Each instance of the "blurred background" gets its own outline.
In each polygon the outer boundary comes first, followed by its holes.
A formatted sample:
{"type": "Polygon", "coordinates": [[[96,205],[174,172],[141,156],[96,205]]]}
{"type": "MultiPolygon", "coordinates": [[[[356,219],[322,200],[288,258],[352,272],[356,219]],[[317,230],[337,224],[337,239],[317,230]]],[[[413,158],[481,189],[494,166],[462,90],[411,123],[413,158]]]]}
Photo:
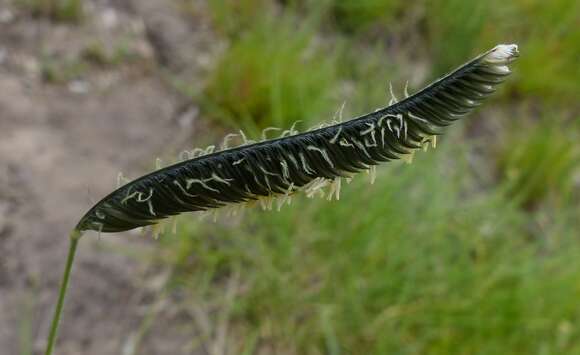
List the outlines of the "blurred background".
{"type": "Polygon", "coordinates": [[[380,166],[374,186],[363,173],[342,189],[340,202],[300,197],[278,211],[246,210],[243,215],[201,219],[190,214],[178,219],[176,234],[168,230],[154,241],[150,231],[85,237],[80,245],[56,350],[57,354],[580,354],[580,2],[573,0],[515,0],[511,1],[295,0],[0,0],[0,348],[3,354],[40,354],[44,346],[66,252],[68,231],[93,203],[116,187],[117,178],[135,178],[155,168],[176,161],[180,151],[220,144],[223,135],[242,129],[256,139],[267,126],[287,128],[300,119],[300,131],[333,118],[342,106],[345,120],[387,105],[389,81],[400,98],[407,81],[411,92],[498,43],[519,43],[521,56],[506,84],[476,112],[450,128],[434,150],[416,154],[413,164],[394,162],[380,166]]]}

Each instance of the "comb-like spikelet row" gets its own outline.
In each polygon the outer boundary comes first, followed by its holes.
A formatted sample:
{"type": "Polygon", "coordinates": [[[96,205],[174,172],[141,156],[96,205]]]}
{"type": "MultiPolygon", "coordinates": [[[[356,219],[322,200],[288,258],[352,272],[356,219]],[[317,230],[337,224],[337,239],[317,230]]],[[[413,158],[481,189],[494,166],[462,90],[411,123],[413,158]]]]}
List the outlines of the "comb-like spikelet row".
{"type": "Polygon", "coordinates": [[[241,133],[245,144],[235,148],[227,148],[227,136],[221,151],[214,152],[215,147],[192,152],[190,159],[156,171],[133,181],[117,189],[98,203],[82,218],[75,229],[117,232],[157,223],[161,219],[184,212],[216,209],[227,205],[259,201],[267,208],[273,208],[273,197],[278,197],[278,207],[289,201],[293,193],[302,190],[310,196],[320,193],[321,187],[330,186],[329,197],[338,196],[340,189],[340,179],[368,169],[374,177],[374,166],[382,162],[403,158],[410,159],[414,151],[435,142],[435,137],[441,133],[441,129],[470,112],[494,91],[510,72],[508,65],[518,54],[516,45],[500,45],[462,66],[413,95],[382,109],[348,121],[298,134],[293,127],[278,138],[255,143],[250,141],[241,133]]]}

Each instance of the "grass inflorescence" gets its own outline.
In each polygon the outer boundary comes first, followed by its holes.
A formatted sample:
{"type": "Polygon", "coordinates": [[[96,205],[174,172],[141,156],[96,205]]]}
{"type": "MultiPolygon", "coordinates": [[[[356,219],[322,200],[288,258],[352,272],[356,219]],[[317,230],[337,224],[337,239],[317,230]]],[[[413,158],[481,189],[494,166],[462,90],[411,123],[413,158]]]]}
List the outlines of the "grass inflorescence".
{"type": "Polygon", "coordinates": [[[301,134],[289,129],[278,138],[252,142],[243,137],[245,145],[213,152],[213,148],[201,156],[161,169],[129,183],[118,189],[96,204],[81,220],[75,228],[80,231],[91,230],[106,232],[118,232],[154,224],[165,218],[185,212],[220,208],[229,204],[249,203],[266,198],[269,206],[275,197],[281,198],[281,206],[298,191],[305,191],[308,195],[317,194],[323,187],[330,186],[329,198],[339,193],[342,179],[364,170],[375,172],[375,165],[400,158],[411,160],[414,152],[429,144],[436,145],[436,136],[442,134],[442,129],[464,116],[482,103],[511,72],[508,66],[518,55],[517,45],[499,45],[479,56],[416,93],[397,102],[394,94],[389,106],[351,120],[317,128],[301,134]]]}

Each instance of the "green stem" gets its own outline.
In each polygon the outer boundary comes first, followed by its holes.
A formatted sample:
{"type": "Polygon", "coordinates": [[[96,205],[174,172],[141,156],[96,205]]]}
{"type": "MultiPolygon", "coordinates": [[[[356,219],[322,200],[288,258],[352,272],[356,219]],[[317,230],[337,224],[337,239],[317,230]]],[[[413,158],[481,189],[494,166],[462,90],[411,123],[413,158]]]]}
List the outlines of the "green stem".
{"type": "Polygon", "coordinates": [[[64,272],[60,287],[58,299],[54,315],[52,321],[46,349],[45,355],[51,355],[53,350],[54,345],[56,338],[63,307],[64,301],[66,294],[72,266],[76,251],[78,242],[81,236],[81,231],[73,230],[70,235],[70,240],[69,249],[64,272]]]}

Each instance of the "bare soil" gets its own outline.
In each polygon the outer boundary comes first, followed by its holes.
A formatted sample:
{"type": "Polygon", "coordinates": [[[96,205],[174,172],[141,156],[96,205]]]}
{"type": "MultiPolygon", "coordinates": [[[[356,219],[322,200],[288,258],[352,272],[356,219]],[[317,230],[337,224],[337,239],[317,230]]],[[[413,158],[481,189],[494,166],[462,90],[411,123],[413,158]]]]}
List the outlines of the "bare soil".
{"type": "MultiPolygon", "coordinates": [[[[153,166],[154,157],[187,148],[198,127],[197,108],[178,94],[168,83],[167,75],[181,75],[190,81],[202,75],[211,58],[211,34],[202,21],[190,23],[165,1],[92,1],[86,3],[86,15],[81,24],[55,24],[46,19],[33,18],[26,10],[5,0],[0,2],[0,354],[42,353],[67,251],[67,234],[92,203],[116,187],[116,176],[122,170],[125,176],[135,177],[153,166]],[[84,57],[87,44],[96,41],[112,52],[122,44],[131,55],[114,63],[92,63],[84,57]],[[70,77],[47,79],[47,63],[50,59],[59,63],[83,61],[83,71],[70,77]]],[[[165,270],[153,270],[135,256],[141,250],[151,248],[151,242],[138,233],[122,235],[86,235],[80,243],[57,347],[57,354],[189,354],[197,351],[190,343],[195,330],[190,320],[168,306],[157,308],[165,270]],[[144,336],[147,317],[156,314],[150,330],[155,336],[144,336]]]]}

